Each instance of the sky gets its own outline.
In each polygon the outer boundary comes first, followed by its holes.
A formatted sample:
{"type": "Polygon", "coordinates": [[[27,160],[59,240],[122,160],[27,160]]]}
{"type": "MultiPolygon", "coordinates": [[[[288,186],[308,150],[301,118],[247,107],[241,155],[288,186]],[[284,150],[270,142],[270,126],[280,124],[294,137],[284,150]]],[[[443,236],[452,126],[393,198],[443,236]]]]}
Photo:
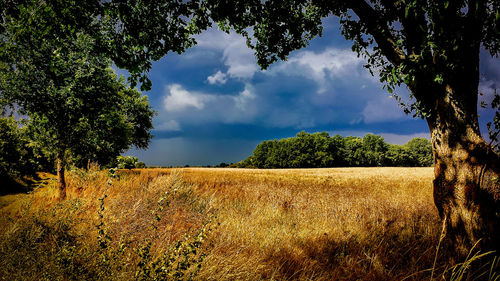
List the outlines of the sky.
{"type": "MultiPolygon", "coordinates": [[[[257,144],[264,140],[292,137],[302,130],[310,133],[326,131],[331,135],[362,136],[370,132],[383,136],[388,143],[403,144],[413,137],[430,137],[427,125],[424,120],[405,115],[395,100],[383,89],[378,77],[373,77],[363,66],[366,62],[351,51],[351,42],[345,40],[340,32],[338,20],[330,18],[324,21],[323,36],[313,39],[308,47],[292,52],[286,61],[276,62],[264,71],[259,68],[252,50],[247,47],[244,38],[235,33],[226,34],[215,26],[196,37],[198,44],[181,55],[171,54],[154,63],[149,75],[153,83],[152,90],[143,93],[148,96],[151,105],[158,113],[153,120],[153,138],[147,150],[132,149],[123,154],[136,156],[150,166],[199,166],[238,162],[250,156],[257,144]]],[[[500,60],[491,57],[482,51],[480,69],[482,74],[480,87],[481,99],[489,101],[500,84],[500,60]]],[[[494,111],[479,109],[483,135],[486,130],[484,124],[492,119],[494,111]]],[[[396,91],[404,99],[408,99],[408,91],[403,87],[396,91]]]]}

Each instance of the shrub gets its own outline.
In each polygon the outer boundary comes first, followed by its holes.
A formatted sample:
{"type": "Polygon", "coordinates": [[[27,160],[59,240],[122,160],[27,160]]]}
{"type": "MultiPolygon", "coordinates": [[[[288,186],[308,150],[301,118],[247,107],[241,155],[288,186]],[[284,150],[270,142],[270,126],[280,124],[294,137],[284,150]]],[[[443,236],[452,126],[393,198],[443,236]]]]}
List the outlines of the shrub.
{"type": "Polygon", "coordinates": [[[117,159],[117,163],[118,161],[117,167],[120,169],[132,169],[136,167],[136,163],[138,162],[138,158],[133,156],[118,156],[117,159]]]}

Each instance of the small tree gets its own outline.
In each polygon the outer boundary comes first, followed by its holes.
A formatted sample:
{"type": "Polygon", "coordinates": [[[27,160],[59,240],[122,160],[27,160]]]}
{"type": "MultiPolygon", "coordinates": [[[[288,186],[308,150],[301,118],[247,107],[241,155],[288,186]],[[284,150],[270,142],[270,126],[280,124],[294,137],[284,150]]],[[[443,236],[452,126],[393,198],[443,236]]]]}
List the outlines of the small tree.
{"type": "Polygon", "coordinates": [[[14,21],[12,25],[8,25],[4,36],[0,37],[0,55],[2,59],[0,67],[0,92],[4,101],[19,107],[19,111],[30,117],[35,139],[49,150],[54,152],[57,163],[58,184],[61,198],[66,197],[65,167],[69,158],[75,162],[100,161],[105,163],[133,145],[139,148],[146,148],[151,138],[152,118],[154,114],[149,105],[146,97],[136,90],[128,87],[123,79],[118,79],[110,67],[110,60],[93,51],[95,41],[85,33],[76,34],[73,41],[57,39],[46,40],[46,38],[33,36],[32,30],[19,29],[14,21]]]}

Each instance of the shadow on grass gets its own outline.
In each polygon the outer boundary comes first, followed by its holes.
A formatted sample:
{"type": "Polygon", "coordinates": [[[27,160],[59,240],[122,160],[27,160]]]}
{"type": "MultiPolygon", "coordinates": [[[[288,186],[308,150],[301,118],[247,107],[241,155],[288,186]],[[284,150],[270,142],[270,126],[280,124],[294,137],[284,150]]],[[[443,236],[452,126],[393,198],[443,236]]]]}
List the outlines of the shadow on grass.
{"type": "MultiPolygon", "coordinates": [[[[332,237],[327,234],[311,239],[302,240],[290,247],[282,248],[269,255],[267,261],[275,265],[275,274],[286,280],[318,279],[324,280],[421,280],[430,278],[438,237],[434,232],[426,236],[419,227],[413,232],[404,231],[405,225],[398,226],[394,225],[388,227],[381,224],[367,229],[369,232],[361,237],[357,237],[346,232],[344,237],[332,237]]],[[[416,215],[414,220],[427,220],[421,216],[416,215]]],[[[443,263],[443,259],[439,258],[438,262],[443,263]]]]}
{"type": "Polygon", "coordinates": [[[0,196],[14,194],[22,193],[26,193],[33,190],[32,186],[34,182],[31,180],[24,179],[26,180],[15,179],[6,176],[2,176],[0,179],[1,186],[0,189],[0,196]]]}

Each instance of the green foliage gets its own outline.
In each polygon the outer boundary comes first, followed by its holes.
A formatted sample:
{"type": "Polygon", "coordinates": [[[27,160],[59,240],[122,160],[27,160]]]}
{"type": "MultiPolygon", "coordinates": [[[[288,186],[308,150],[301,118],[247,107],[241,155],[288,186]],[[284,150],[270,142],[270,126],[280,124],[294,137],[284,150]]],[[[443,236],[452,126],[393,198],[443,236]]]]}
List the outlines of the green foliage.
{"type": "MultiPolygon", "coordinates": [[[[96,56],[110,58],[118,67],[127,69],[130,73],[130,80],[133,86],[140,81],[142,90],[150,89],[151,83],[146,74],[151,68],[151,61],[158,60],[170,51],[181,53],[196,43],[193,36],[210,25],[203,8],[198,1],[137,1],[125,0],[103,1],[92,0],[86,1],[67,1],[53,0],[49,1],[25,0],[1,0],[0,5],[0,33],[4,35],[10,33],[15,34],[15,42],[30,41],[50,41],[72,42],[80,34],[84,33],[89,35],[95,42],[92,47],[92,51],[96,56]]],[[[36,46],[32,46],[26,50],[35,50],[36,46]]]]}
{"type": "Polygon", "coordinates": [[[264,141],[257,145],[252,156],[238,163],[237,167],[280,168],[313,168],[347,166],[430,166],[433,162],[431,145],[429,140],[421,138],[414,138],[404,145],[397,145],[387,144],[381,136],[368,134],[363,138],[349,136],[344,138],[339,135],[331,137],[325,132],[310,134],[301,131],[296,137],[279,140],[264,141]]]}
{"type": "Polygon", "coordinates": [[[20,177],[23,175],[34,175],[34,170],[33,163],[31,163],[30,158],[29,143],[25,136],[23,129],[19,127],[20,123],[16,121],[13,117],[2,117],[0,120],[0,175],[2,178],[10,176],[15,177],[20,177]]]}
{"type": "Polygon", "coordinates": [[[117,168],[122,169],[144,168],[145,168],[145,164],[143,162],[139,162],[137,157],[131,156],[118,156],[117,159],[117,168]]]}
{"type": "Polygon", "coordinates": [[[255,163],[254,155],[251,155],[245,159],[235,164],[234,163],[234,167],[241,168],[256,168],[255,163]]]}
{"type": "MultiPolygon", "coordinates": [[[[500,132],[500,95],[498,94],[496,89],[495,88],[494,96],[492,101],[490,105],[492,109],[496,110],[495,115],[493,119],[493,121],[487,123],[487,127],[490,141],[490,145],[498,152],[500,148],[499,136],[500,132]]],[[[487,107],[489,105],[484,104],[484,107],[487,107]]]]}
{"type": "Polygon", "coordinates": [[[0,92],[3,103],[18,106],[21,114],[27,115],[30,119],[32,137],[47,150],[62,158],[67,158],[75,165],[83,167],[90,161],[105,165],[113,161],[115,157],[133,145],[139,148],[146,148],[151,138],[152,120],[154,112],[149,105],[147,98],[135,89],[128,87],[123,78],[118,79],[110,67],[110,60],[95,51],[96,40],[84,33],[75,33],[72,41],[56,38],[35,37],[37,31],[19,29],[15,21],[5,26],[4,36],[0,37],[0,57],[2,58],[0,70],[0,92]]]}
{"type": "Polygon", "coordinates": [[[21,121],[17,121],[12,117],[0,117],[0,181],[2,184],[0,187],[0,194],[3,194],[16,191],[24,191],[27,183],[26,178],[36,178],[36,171],[45,170],[51,171],[52,167],[48,166],[47,159],[37,148],[37,144],[30,138],[29,125],[26,127],[26,120],[21,121]]]}
{"type": "Polygon", "coordinates": [[[386,165],[391,166],[403,166],[408,165],[411,159],[412,159],[407,147],[405,146],[389,144],[388,149],[386,153],[386,165]]]}
{"type": "Polygon", "coordinates": [[[151,242],[145,242],[138,250],[138,255],[140,258],[135,276],[136,280],[144,281],[153,280],[193,280],[201,269],[206,254],[201,253],[201,247],[207,234],[211,230],[209,222],[201,228],[197,234],[193,236],[187,235],[181,240],[176,243],[170,250],[164,253],[160,257],[154,258],[151,254],[151,242]]]}
{"type": "Polygon", "coordinates": [[[433,161],[432,152],[432,147],[429,140],[422,138],[414,138],[406,143],[405,146],[407,147],[411,157],[413,158],[414,166],[428,166],[432,165],[433,161]]]}

